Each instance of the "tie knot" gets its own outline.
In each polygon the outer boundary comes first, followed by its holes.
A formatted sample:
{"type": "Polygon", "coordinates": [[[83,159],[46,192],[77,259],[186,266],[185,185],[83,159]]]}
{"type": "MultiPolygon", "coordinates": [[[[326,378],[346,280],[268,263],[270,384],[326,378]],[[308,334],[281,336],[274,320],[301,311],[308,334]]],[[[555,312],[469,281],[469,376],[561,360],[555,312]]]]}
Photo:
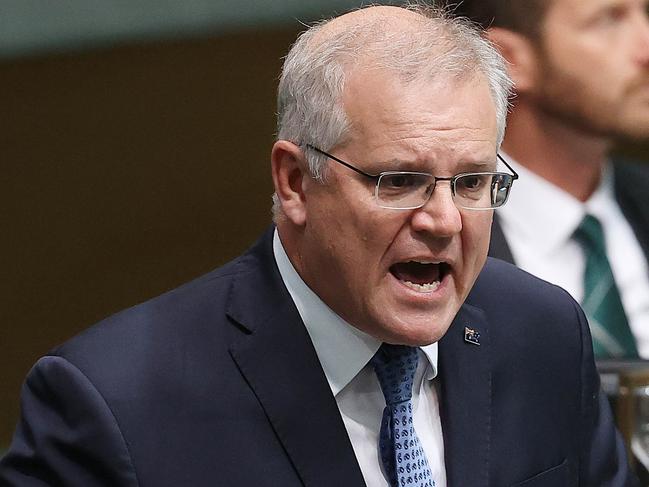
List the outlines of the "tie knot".
{"type": "Polygon", "coordinates": [[[392,345],[384,343],[371,360],[372,365],[376,373],[387,404],[392,405],[411,400],[413,382],[418,360],[417,349],[413,347],[401,345],[392,345]]]}
{"type": "Polygon", "coordinates": [[[586,214],[576,231],[574,235],[581,245],[592,251],[601,252],[605,252],[605,239],[601,223],[597,218],[591,215],[586,214]]]}

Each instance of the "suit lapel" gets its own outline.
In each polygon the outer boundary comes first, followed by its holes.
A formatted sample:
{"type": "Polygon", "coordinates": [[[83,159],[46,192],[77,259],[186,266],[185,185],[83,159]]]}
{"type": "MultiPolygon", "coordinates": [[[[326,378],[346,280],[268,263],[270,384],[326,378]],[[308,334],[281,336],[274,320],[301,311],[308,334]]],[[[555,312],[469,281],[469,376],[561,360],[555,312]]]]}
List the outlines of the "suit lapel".
{"type": "Polygon", "coordinates": [[[440,411],[443,431],[446,469],[449,487],[480,486],[487,486],[489,482],[489,463],[491,427],[491,377],[490,348],[487,322],[482,311],[472,306],[464,304],[445,336],[440,340],[439,357],[439,371],[441,395],[440,411]],[[470,342],[475,340],[475,335],[465,338],[465,326],[480,333],[478,345],[470,342]]]}
{"type": "Polygon", "coordinates": [[[246,333],[230,346],[231,355],[253,390],[304,485],[310,487],[340,485],[361,486],[365,484],[338,408],[307,332],[292,301],[281,280],[272,255],[272,234],[270,231],[258,247],[241,262],[241,272],[235,280],[230,296],[228,316],[246,329],[246,333]]]}
{"type": "Polygon", "coordinates": [[[620,162],[614,163],[614,172],[615,196],[622,211],[632,228],[644,252],[646,258],[649,262],[649,202],[646,195],[646,189],[649,184],[649,176],[646,168],[631,164],[620,162]]]}

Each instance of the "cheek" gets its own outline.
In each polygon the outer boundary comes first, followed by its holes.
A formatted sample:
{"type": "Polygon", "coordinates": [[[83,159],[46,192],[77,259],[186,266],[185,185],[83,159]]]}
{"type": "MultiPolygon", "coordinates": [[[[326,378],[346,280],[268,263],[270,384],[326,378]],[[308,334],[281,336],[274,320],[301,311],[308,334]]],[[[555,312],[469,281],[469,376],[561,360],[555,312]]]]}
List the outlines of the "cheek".
{"type": "Polygon", "coordinates": [[[373,217],[366,212],[358,208],[352,208],[345,204],[344,200],[338,199],[329,210],[322,211],[318,220],[318,234],[327,251],[330,260],[336,263],[340,270],[350,276],[362,273],[376,258],[377,248],[382,240],[381,236],[382,226],[377,223],[377,218],[373,217]]]}
{"type": "Polygon", "coordinates": [[[408,213],[378,207],[375,201],[371,198],[363,201],[356,200],[355,205],[346,206],[340,216],[340,223],[346,227],[344,231],[354,235],[358,243],[365,250],[374,253],[389,246],[395,239],[399,232],[404,226],[407,220],[408,213]]]}
{"type": "Polygon", "coordinates": [[[573,49],[571,53],[566,53],[562,56],[558,56],[548,65],[550,75],[547,81],[563,88],[563,92],[557,95],[574,97],[580,95],[589,99],[599,99],[606,100],[614,95],[615,91],[624,83],[624,66],[619,64],[617,56],[602,56],[602,49],[587,48],[573,49]]]}

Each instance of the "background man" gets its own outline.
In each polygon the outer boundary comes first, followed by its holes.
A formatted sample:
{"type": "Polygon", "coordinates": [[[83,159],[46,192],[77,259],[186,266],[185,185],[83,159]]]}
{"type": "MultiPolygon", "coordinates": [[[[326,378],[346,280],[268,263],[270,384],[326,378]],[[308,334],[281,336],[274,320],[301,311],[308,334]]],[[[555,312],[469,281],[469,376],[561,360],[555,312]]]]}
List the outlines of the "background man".
{"type": "Polygon", "coordinates": [[[276,223],[246,255],[198,280],[104,321],[41,359],[28,376],[23,393],[22,418],[11,449],[0,465],[0,483],[11,485],[92,485],[397,486],[611,485],[630,485],[624,452],[599,391],[586,321],[577,304],[563,291],[499,261],[486,262],[493,208],[505,203],[514,175],[497,167],[497,149],[502,138],[510,83],[500,55],[469,26],[431,11],[372,6],[309,29],[290,50],[279,85],[279,137],[271,153],[276,223]]]}
{"type": "Polygon", "coordinates": [[[649,2],[645,0],[463,0],[456,11],[481,23],[508,61],[516,92],[503,146],[505,157],[521,175],[520,183],[507,208],[497,214],[490,254],[511,261],[536,275],[563,287],[581,302],[588,316],[598,357],[649,357],[649,201],[649,170],[645,167],[618,161],[612,164],[607,155],[615,138],[645,139],[649,136],[649,2]]]}

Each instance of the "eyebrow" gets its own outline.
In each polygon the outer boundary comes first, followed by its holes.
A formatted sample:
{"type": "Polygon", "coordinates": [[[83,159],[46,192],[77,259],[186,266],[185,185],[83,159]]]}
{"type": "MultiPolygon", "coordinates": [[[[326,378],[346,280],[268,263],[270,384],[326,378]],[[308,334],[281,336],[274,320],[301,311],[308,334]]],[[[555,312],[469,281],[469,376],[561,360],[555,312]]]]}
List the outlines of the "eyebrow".
{"type": "Polygon", "coordinates": [[[461,169],[461,172],[474,172],[489,171],[493,171],[497,170],[498,166],[498,156],[494,160],[490,160],[486,161],[485,160],[477,161],[462,161],[456,166],[461,169]]]}
{"type": "MultiPolygon", "coordinates": [[[[496,153],[496,167],[492,167],[492,162],[476,161],[470,163],[472,166],[470,171],[462,171],[454,174],[461,174],[465,172],[491,172],[497,169],[497,161],[501,161],[512,174],[514,179],[518,179],[519,175],[507,162],[499,153],[496,153]],[[484,170],[482,166],[486,166],[487,171],[484,170]]],[[[307,144],[307,148],[311,149],[327,157],[336,161],[354,171],[370,178],[378,178],[381,172],[386,172],[378,170],[380,171],[369,172],[371,168],[361,169],[353,164],[345,161],[310,144],[307,144]]],[[[412,164],[412,161],[404,161],[397,159],[392,159],[393,168],[406,164],[412,164]]],[[[409,171],[412,172],[420,172],[418,171],[409,171]]],[[[431,173],[425,173],[427,174],[434,175],[431,173]]],[[[404,171],[402,167],[400,171],[404,171]]]]}
{"type": "MultiPolygon", "coordinates": [[[[433,173],[435,165],[435,161],[424,161],[393,159],[388,161],[374,162],[369,164],[371,168],[375,168],[377,172],[391,171],[394,170],[401,171],[433,173]]],[[[493,171],[497,170],[499,158],[495,158],[493,161],[489,160],[473,161],[461,161],[456,164],[456,173],[474,172],[493,171]]]]}

